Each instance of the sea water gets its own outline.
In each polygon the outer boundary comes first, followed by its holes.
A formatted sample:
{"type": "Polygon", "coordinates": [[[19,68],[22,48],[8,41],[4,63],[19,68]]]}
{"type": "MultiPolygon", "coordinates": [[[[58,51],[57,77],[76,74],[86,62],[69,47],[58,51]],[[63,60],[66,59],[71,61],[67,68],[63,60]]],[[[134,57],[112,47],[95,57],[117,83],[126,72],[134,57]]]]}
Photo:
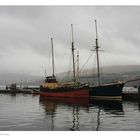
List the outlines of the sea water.
{"type": "Polygon", "coordinates": [[[0,93],[0,131],[111,131],[136,130],[140,130],[140,118],[139,120],[140,112],[140,101],[120,101],[122,100],[116,101],[104,101],[88,99],[83,99],[51,98],[47,98],[36,95],[20,93],[21,94],[12,94],[0,93]]]}

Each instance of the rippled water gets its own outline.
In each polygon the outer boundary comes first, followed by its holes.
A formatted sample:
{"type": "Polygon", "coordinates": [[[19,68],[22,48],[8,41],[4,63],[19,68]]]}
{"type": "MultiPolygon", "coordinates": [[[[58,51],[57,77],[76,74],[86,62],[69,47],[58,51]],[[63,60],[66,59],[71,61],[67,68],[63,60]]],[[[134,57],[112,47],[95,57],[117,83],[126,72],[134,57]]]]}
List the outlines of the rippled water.
{"type": "Polygon", "coordinates": [[[107,101],[87,100],[89,99],[81,100],[76,99],[48,98],[40,97],[39,95],[35,96],[28,94],[0,94],[0,131],[15,131],[19,130],[24,131],[36,131],[53,130],[62,131],[60,130],[69,131],[77,130],[92,131],[104,131],[109,130],[107,131],[118,130],[140,130],[140,101],[107,101]]]}

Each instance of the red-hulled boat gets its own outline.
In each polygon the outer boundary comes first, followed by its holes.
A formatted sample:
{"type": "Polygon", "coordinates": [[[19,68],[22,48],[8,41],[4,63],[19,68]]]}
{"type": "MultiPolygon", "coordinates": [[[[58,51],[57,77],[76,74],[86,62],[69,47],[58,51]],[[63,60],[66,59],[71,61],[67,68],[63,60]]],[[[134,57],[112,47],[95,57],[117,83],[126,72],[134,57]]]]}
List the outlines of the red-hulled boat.
{"type": "Polygon", "coordinates": [[[77,85],[70,83],[71,84],[66,83],[68,84],[60,84],[56,81],[56,77],[54,76],[48,76],[50,77],[46,77],[46,79],[44,83],[40,86],[40,95],[42,95],[52,97],[69,97],[82,98],[89,97],[89,87],[86,85],[80,85],[82,84],[77,85]]]}
{"type": "Polygon", "coordinates": [[[72,30],[72,48],[73,64],[73,82],[69,83],[58,83],[54,74],[54,62],[53,45],[53,40],[51,37],[52,51],[52,60],[53,72],[52,76],[50,76],[46,77],[45,81],[40,85],[40,90],[39,94],[43,96],[56,97],[69,97],[73,98],[71,97],[78,98],[85,98],[89,97],[89,86],[85,84],[81,84],[76,80],[75,71],[75,67],[74,52],[75,48],[74,47],[73,31],[73,27],[71,24],[72,30]]]}

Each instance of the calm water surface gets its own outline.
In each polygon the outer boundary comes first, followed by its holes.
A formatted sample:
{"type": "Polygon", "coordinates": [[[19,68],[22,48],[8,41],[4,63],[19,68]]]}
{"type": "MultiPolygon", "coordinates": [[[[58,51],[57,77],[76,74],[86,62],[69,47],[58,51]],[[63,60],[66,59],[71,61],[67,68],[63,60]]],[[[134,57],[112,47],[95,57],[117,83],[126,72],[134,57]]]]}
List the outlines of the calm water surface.
{"type": "Polygon", "coordinates": [[[109,101],[85,100],[68,99],[50,98],[46,98],[38,96],[34,96],[29,94],[0,94],[0,131],[20,131],[60,131],[75,131],[73,130],[80,131],[101,131],[124,130],[140,130],[140,102],[136,101],[135,102],[129,101],[109,101]]]}

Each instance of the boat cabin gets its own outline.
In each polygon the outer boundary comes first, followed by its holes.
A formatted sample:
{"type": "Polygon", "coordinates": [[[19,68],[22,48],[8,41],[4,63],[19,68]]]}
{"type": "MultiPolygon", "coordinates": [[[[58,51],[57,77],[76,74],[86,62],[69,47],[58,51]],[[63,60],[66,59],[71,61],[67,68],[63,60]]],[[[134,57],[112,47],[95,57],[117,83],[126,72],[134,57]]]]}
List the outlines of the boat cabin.
{"type": "Polygon", "coordinates": [[[54,76],[48,76],[47,78],[46,76],[45,82],[48,83],[57,83],[56,77],[54,76]]]}

